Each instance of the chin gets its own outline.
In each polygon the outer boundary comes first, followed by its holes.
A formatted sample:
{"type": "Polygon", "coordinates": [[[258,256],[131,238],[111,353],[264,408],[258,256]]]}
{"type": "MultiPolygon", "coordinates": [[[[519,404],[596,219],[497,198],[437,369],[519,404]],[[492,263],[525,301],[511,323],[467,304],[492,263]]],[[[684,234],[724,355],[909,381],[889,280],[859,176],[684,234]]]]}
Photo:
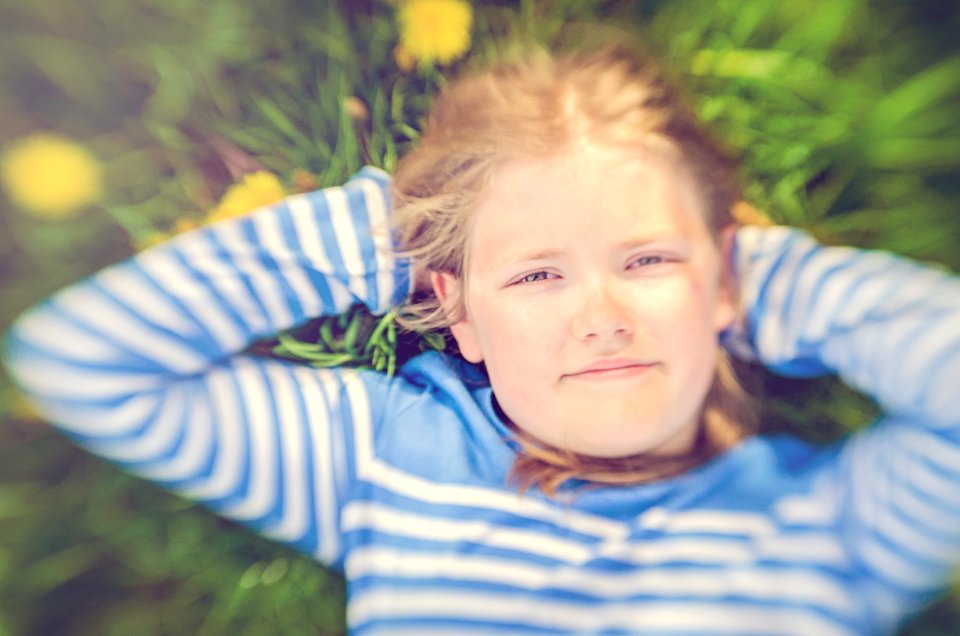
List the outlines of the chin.
{"type": "Polygon", "coordinates": [[[602,434],[592,438],[583,437],[575,441],[569,449],[579,454],[608,459],[626,458],[648,453],[656,455],[681,455],[691,451],[696,434],[687,435],[683,427],[670,428],[668,432],[664,432],[662,425],[645,435],[639,435],[637,430],[640,426],[635,421],[627,425],[621,425],[606,427],[602,434]]]}
{"type": "Polygon", "coordinates": [[[594,457],[608,459],[617,459],[639,455],[651,451],[661,441],[653,439],[631,439],[626,435],[612,433],[604,436],[603,440],[581,440],[569,449],[579,454],[594,457]]]}

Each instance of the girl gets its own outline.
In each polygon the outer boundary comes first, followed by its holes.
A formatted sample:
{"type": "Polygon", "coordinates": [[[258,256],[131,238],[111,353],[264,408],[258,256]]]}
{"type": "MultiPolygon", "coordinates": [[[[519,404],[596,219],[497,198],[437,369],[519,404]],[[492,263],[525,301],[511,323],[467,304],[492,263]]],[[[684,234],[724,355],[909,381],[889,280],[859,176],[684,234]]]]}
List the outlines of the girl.
{"type": "Polygon", "coordinates": [[[732,167],[654,69],[620,48],[554,59],[544,55],[455,82],[438,99],[419,148],[401,161],[394,184],[378,169],[365,168],[344,186],[308,194],[176,238],[59,293],[23,316],[8,333],[6,359],[12,374],[49,418],[80,444],[345,573],[348,584],[348,624],[353,633],[650,633],[864,634],[889,631],[944,585],[960,556],[960,280],[884,253],[821,247],[799,230],[736,228],[729,212],[738,195],[732,167]],[[348,369],[318,369],[243,353],[253,341],[320,315],[341,312],[357,301],[378,313],[405,302],[411,324],[450,329],[462,357],[430,353],[411,359],[395,377],[348,369]],[[730,371],[725,349],[758,361],[776,372],[800,376],[834,373],[875,398],[888,413],[870,429],[825,449],[785,436],[754,436],[748,401],[730,371]]]}

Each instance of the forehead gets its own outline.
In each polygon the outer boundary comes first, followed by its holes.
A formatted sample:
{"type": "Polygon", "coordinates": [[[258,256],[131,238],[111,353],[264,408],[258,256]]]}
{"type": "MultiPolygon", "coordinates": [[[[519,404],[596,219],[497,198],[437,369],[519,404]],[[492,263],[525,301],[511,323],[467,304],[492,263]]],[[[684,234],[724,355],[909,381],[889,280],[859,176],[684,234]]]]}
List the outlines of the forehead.
{"type": "Polygon", "coordinates": [[[676,155],[663,151],[640,148],[590,144],[571,152],[542,158],[514,159],[498,167],[474,216],[468,250],[468,259],[475,264],[485,266],[509,256],[516,250],[528,253],[531,249],[566,250],[583,244],[599,246],[677,237],[694,238],[707,233],[702,201],[689,171],[676,155]]]}

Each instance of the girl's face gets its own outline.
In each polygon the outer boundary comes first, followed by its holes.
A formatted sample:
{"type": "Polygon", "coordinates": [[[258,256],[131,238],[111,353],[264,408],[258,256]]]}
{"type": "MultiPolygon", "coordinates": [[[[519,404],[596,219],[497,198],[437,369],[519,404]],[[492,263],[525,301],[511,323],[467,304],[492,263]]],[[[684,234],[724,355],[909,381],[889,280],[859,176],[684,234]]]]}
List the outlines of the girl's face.
{"type": "Polygon", "coordinates": [[[681,163],[665,154],[587,143],[575,152],[547,159],[516,160],[499,168],[485,199],[476,212],[469,242],[465,291],[452,276],[434,273],[432,279],[439,298],[451,304],[451,291],[464,291],[465,317],[451,328],[463,356],[471,362],[484,362],[499,406],[514,424],[532,436],[553,446],[596,457],[622,457],[644,452],[667,453],[688,451],[695,440],[703,402],[714,375],[719,332],[731,323],[735,310],[723,273],[723,259],[705,224],[703,209],[691,177],[681,163]]]}

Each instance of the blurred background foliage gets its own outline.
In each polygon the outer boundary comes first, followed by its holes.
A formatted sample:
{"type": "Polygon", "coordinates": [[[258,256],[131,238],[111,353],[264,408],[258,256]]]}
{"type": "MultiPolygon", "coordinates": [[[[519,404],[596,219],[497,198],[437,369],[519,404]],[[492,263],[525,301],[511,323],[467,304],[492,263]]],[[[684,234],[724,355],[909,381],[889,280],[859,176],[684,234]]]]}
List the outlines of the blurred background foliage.
{"type": "MultiPolygon", "coordinates": [[[[742,159],[746,199],[778,221],[811,229],[824,241],[883,248],[960,270],[960,52],[958,4],[924,0],[811,0],[798,4],[758,0],[559,0],[473,1],[473,22],[462,55],[444,65],[401,37],[424,37],[425,28],[402,35],[396,12],[416,0],[124,0],[35,0],[27,4],[0,0],[0,147],[9,162],[18,141],[41,131],[59,134],[95,156],[104,181],[89,204],[47,213],[29,209],[10,187],[0,202],[0,329],[24,308],[65,284],[205,219],[294,192],[339,183],[366,162],[392,170],[398,157],[416,138],[433,94],[460,69],[480,65],[529,41],[566,43],[608,31],[633,34],[687,87],[701,115],[742,159]]],[[[37,422],[4,378],[0,392],[0,634],[342,634],[343,582],[308,560],[135,480],[78,451],[37,422]]],[[[766,425],[824,441],[863,425],[874,412],[871,403],[831,381],[796,382],[767,377],[766,425]]],[[[905,635],[960,634],[958,603],[948,596],[902,629],[905,635]]],[[[286,354],[323,355],[288,338],[286,354]]],[[[361,358],[371,350],[359,345],[347,357],[361,358]]],[[[383,327],[360,315],[367,332],[383,327]]],[[[395,338],[392,327],[374,331],[395,338]]]]}

